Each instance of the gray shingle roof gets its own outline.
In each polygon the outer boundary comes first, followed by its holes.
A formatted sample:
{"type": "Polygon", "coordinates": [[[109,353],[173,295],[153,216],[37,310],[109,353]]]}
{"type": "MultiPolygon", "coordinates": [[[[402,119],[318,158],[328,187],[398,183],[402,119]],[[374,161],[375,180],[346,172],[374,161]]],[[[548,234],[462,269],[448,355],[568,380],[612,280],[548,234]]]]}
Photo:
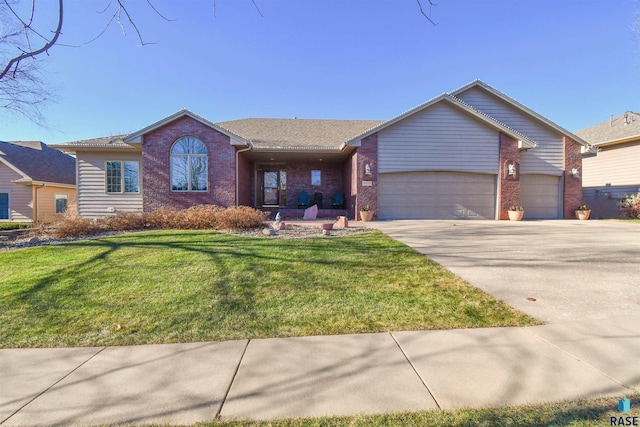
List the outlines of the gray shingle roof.
{"type": "Polygon", "coordinates": [[[384,122],[375,120],[330,120],[308,119],[279,119],[249,118],[238,120],[216,123],[216,125],[250,141],[256,149],[339,149],[343,143],[364,132],[384,122]]]}
{"type": "Polygon", "coordinates": [[[640,114],[629,111],[621,115],[591,127],[575,132],[575,134],[592,144],[596,145],[621,140],[627,140],[636,137],[640,140],[640,114]]]}
{"type": "Polygon", "coordinates": [[[75,141],[62,144],[55,145],[55,147],[69,149],[85,147],[116,148],[134,149],[132,146],[123,142],[123,139],[127,137],[128,133],[123,135],[119,135],[104,137],[75,141]]]}
{"type": "Polygon", "coordinates": [[[19,170],[29,178],[34,181],[76,185],[75,168],[75,159],[55,149],[50,148],[44,143],[37,141],[27,141],[5,142],[0,141],[0,157],[7,162],[19,170]]]}

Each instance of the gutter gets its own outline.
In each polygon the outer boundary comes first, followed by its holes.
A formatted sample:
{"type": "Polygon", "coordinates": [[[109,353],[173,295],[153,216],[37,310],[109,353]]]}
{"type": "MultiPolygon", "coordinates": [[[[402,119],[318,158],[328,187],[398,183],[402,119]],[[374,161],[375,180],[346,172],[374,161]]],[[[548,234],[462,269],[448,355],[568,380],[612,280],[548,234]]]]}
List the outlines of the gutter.
{"type": "Polygon", "coordinates": [[[34,191],[34,197],[33,218],[33,222],[37,222],[38,220],[38,189],[46,186],[46,184],[42,183],[41,184],[37,184],[33,185],[34,191]]]}

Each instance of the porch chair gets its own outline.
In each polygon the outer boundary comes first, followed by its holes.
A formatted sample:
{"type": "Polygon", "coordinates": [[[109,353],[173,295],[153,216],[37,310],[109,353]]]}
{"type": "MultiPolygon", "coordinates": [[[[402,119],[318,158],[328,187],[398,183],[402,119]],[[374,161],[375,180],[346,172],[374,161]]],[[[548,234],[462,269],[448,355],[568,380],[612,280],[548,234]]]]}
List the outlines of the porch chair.
{"type": "Polygon", "coordinates": [[[334,198],[330,200],[330,207],[332,208],[341,209],[343,205],[344,201],[344,196],[342,191],[337,191],[334,196],[334,198]]]}
{"type": "Polygon", "coordinates": [[[309,194],[305,191],[304,190],[299,193],[297,204],[299,209],[300,208],[308,208],[310,205],[310,199],[309,194]]]}
{"type": "Polygon", "coordinates": [[[318,209],[322,209],[322,202],[323,196],[321,192],[315,192],[314,195],[314,205],[315,203],[318,207],[318,209]]]}

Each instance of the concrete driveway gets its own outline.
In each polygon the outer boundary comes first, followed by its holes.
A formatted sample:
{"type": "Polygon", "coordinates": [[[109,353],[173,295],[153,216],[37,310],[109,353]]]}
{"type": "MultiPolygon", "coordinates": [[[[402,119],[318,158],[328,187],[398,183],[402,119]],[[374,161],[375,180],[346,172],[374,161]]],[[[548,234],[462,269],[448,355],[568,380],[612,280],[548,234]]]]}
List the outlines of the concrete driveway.
{"type": "Polygon", "coordinates": [[[640,315],[640,225],[608,221],[553,220],[512,222],[508,221],[474,221],[407,220],[368,223],[390,236],[414,248],[479,288],[540,320],[552,323],[640,315]]]}

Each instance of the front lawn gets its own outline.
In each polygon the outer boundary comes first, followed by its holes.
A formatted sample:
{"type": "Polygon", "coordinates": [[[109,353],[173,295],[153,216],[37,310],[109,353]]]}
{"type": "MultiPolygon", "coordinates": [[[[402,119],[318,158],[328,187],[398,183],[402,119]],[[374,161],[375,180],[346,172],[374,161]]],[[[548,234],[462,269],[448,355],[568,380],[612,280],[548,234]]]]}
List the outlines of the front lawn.
{"type": "Polygon", "coordinates": [[[382,331],[532,325],[535,320],[494,299],[408,247],[375,231],[338,238],[286,239],[251,238],[208,231],[155,231],[79,241],[66,244],[0,252],[0,347],[34,347],[119,345],[372,332],[382,331]]]}
{"type": "Polygon", "coordinates": [[[5,230],[12,230],[29,228],[33,226],[33,224],[31,223],[9,222],[0,222],[0,231],[5,230]]]}

